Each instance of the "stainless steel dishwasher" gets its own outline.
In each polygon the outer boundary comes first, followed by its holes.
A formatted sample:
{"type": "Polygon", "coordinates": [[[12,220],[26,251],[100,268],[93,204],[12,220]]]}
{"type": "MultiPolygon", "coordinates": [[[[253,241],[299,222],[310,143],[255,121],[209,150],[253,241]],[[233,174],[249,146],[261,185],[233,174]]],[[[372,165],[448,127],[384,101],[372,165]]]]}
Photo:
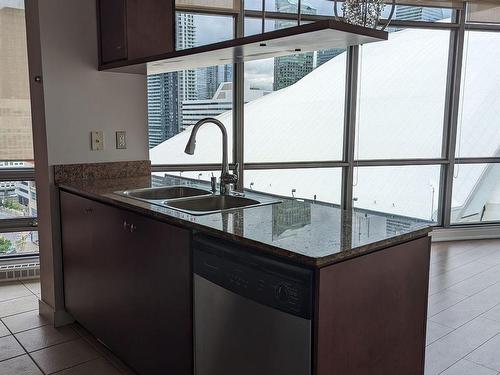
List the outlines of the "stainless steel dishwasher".
{"type": "Polygon", "coordinates": [[[195,370],[196,375],[309,375],[311,371],[311,323],[313,274],[312,270],[295,266],[260,255],[214,239],[204,238],[195,238],[193,259],[194,277],[194,310],[195,370]]]}

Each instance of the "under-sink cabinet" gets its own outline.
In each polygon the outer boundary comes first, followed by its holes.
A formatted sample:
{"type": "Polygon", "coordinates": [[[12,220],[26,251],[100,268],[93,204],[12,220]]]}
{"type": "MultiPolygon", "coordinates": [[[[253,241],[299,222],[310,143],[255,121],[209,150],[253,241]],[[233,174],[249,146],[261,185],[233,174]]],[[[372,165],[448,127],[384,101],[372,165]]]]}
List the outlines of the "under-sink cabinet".
{"type": "Polygon", "coordinates": [[[90,200],[80,196],[60,191],[65,303],[67,311],[81,324],[137,372],[141,374],[188,374],[192,372],[192,287],[190,241],[190,231],[142,216],[132,212],[90,200]]]}

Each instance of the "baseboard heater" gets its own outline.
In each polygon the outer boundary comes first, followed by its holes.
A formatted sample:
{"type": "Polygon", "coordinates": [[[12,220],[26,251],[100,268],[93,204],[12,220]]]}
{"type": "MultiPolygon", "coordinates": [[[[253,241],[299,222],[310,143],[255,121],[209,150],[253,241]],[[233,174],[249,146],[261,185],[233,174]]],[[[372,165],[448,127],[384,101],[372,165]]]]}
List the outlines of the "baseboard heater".
{"type": "Polygon", "coordinates": [[[8,264],[0,265],[0,282],[18,280],[24,280],[36,278],[39,278],[40,274],[40,262],[25,262],[27,261],[13,264],[8,264]]]}

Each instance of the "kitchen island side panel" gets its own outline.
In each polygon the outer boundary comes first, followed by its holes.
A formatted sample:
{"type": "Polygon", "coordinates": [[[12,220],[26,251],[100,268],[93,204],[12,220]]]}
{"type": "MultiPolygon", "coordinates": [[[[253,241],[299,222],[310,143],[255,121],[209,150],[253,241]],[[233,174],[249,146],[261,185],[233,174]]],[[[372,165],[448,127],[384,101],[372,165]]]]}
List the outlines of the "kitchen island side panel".
{"type": "Polygon", "coordinates": [[[394,246],[320,269],[318,273],[316,300],[314,367],[315,375],[424,375],[424,369],[429,275],[431,237],[422,237],[409,242],[394,246]]]}

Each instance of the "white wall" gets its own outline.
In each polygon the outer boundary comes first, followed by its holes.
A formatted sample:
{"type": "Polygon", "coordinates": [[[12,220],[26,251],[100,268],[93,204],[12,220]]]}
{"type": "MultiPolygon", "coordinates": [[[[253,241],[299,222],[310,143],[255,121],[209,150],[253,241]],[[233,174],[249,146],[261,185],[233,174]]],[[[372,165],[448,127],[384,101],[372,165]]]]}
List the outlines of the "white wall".
{"type": "Polygon", "coordinates": [[[63,282],[59,198],[58,189],[54,182],[52,165],[59,164],[144,160],[148,160],[146,76],[97,72],[97,45],[96,0],[26,0],[29,62],[30,68],[33,128],[35,137],[36,179],[37,185],[42,299],[39,311],[57,325],[67,324],[71,319],[64,310],[63,282]],[[90,134],[91,130],[103,130],[105,137],[105,151],[90,151],[90,134]],[[128,150],[115,150],[115,130],[126,130],[128,138],[128,150]],[[32,78],[37,75],[43,75],[43,85],[35,83],[32,78]]]}
{"type": "Polygon", "coordinates": [[[97,43],[96,4],[95,0],[44,0],[38,2],[39,10],[41,46],[49,165],[61,164],[134,160],[148,160],[146,76],[103,72],[97,71],[97,43]],[[90,134],[92,130],[104,130],[105,146],[104,151],[90,151],[90,134]],[[127,134],[128,148],[124,150],[115,150],[115,134],[116,130],[125,130],[127,134]]]}

